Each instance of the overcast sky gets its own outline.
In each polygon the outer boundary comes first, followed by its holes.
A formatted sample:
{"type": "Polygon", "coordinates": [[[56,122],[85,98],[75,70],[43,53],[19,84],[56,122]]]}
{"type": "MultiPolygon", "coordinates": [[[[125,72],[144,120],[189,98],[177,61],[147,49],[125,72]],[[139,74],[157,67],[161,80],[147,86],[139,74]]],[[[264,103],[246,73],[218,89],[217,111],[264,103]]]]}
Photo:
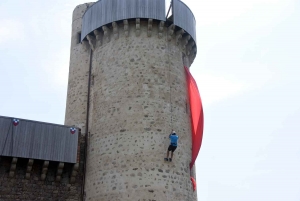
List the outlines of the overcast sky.
{"type": "MultiPolygon", "coordinates": [[[[193,10],[197,23],[197,56],[192,66],[191,71],[197,82],[203,101],[205,120],[203,144],[196,163],[197,169],[197,192],[199,201],[300,201],[300,32],[300,0],[182,0],[193,10]]],[[[0,115],[63,124],[65,110],[68,74],[72,11],[76,5],[86,2],[81,0],[13,0],[0,0],[0,115]]]]}

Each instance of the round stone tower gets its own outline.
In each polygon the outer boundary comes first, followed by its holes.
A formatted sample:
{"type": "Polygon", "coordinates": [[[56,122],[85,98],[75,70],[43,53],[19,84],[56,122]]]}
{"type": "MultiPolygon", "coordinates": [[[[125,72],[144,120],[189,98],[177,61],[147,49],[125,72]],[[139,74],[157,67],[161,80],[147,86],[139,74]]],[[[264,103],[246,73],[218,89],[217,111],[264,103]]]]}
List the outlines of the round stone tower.
{"type": "Polygon", "coordinates": [[[65,124],[81,127],[83,135],[88,135],[88,141],[84,193],[86,200],[116,201],[120,200],[197,201],[196,191],[193,191],[190,175],[196,176],[194,170],[188,169],[191,161],[191,126],[184,66],[190,66],[196,56],[195,33],[195,19],[188,7],[179,0],[173,0],[171,16],[166,19],[165,0],[102,0],[95,3],[84,4],[76,7],[73,14],[71,53],[67,102],[65,124]],[[164,160],[169,143],[168,136],[173,129],[179,135],[179,144],[171,163],[164,160]]]}

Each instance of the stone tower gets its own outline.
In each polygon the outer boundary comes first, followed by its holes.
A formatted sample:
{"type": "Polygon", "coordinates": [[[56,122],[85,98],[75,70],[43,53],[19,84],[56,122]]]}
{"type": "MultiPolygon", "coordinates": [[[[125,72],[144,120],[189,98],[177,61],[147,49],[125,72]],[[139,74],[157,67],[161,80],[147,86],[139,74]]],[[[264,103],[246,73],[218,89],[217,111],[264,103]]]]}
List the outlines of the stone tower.
{"type": "Polygon", "coordinates": [[[186,86],[184,66],[190,66],[196,56],[195,19],[189,8],[179,0],[172,0],[172,14],[166,19],[165,0],[101,0],[95,3],[88,3],[77,6],[73,12],[72,35],[68,90],[65,124],[80,127],[83,134],[87,135],[88,141],[84,188],[86,200],[117,201],[117,200],[196,201],[197,197],[190,180],[190,176],[195,174],[194,169],[190,171],[189,166],[191,159],[191,131],[190,116],[186,86]],[[173,157],[173,162],[163,162],[169,142],[168,135],[173,129],[179,136],[179,145],[173,157]]]}

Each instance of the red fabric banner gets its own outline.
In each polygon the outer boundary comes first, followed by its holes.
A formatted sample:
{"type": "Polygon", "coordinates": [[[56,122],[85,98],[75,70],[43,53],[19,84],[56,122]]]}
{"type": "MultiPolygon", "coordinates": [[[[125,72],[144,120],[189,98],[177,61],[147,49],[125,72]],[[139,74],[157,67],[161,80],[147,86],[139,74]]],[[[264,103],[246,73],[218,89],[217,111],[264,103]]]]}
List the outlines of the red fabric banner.
{"type": "Polygon", "coordinates": [[[196,189],[196,180],[192,177],[190,177],[193,187],[193,191],[197,190],[196,189]]]}
{"type": "Polygon", "coordinates": [[[190,168],[192,168],[198,155],[201,146],[203,134],[203,128],[204,120],[202,103],[201,99],[196,82],[192,76],[188,68],[184,67],[185,68],[188,91],[191,115],[192,133],[192,159],[190,164],[190,168]]]}

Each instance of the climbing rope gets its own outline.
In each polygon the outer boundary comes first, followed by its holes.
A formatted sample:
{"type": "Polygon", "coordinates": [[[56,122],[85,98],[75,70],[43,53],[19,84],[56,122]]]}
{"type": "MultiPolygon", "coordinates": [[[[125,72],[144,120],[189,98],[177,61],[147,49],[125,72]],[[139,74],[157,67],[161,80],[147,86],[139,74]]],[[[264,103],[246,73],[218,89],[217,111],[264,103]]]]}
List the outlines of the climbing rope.
{"type": "Polygon", "coordinates": [[[171,70],[170,55],[169,57],[170,52],[170,48],[168,38],[168,30],[166,33],[167,49],[166,47],[167,51],[167,59],[169,67],[168,72],[169,70],[168,76],[169,76],[168,80],[169,78],[169,92],[170,96],[169,94],[170,110],[170,123],[171,133],[173,130],[173,120],[172,111],[173,113],[172,106],[172,96],[170,95],[172,95],[171,91],[172,93],[172,87],[171,89],[172,84],[171,79],[171,70]]]}

